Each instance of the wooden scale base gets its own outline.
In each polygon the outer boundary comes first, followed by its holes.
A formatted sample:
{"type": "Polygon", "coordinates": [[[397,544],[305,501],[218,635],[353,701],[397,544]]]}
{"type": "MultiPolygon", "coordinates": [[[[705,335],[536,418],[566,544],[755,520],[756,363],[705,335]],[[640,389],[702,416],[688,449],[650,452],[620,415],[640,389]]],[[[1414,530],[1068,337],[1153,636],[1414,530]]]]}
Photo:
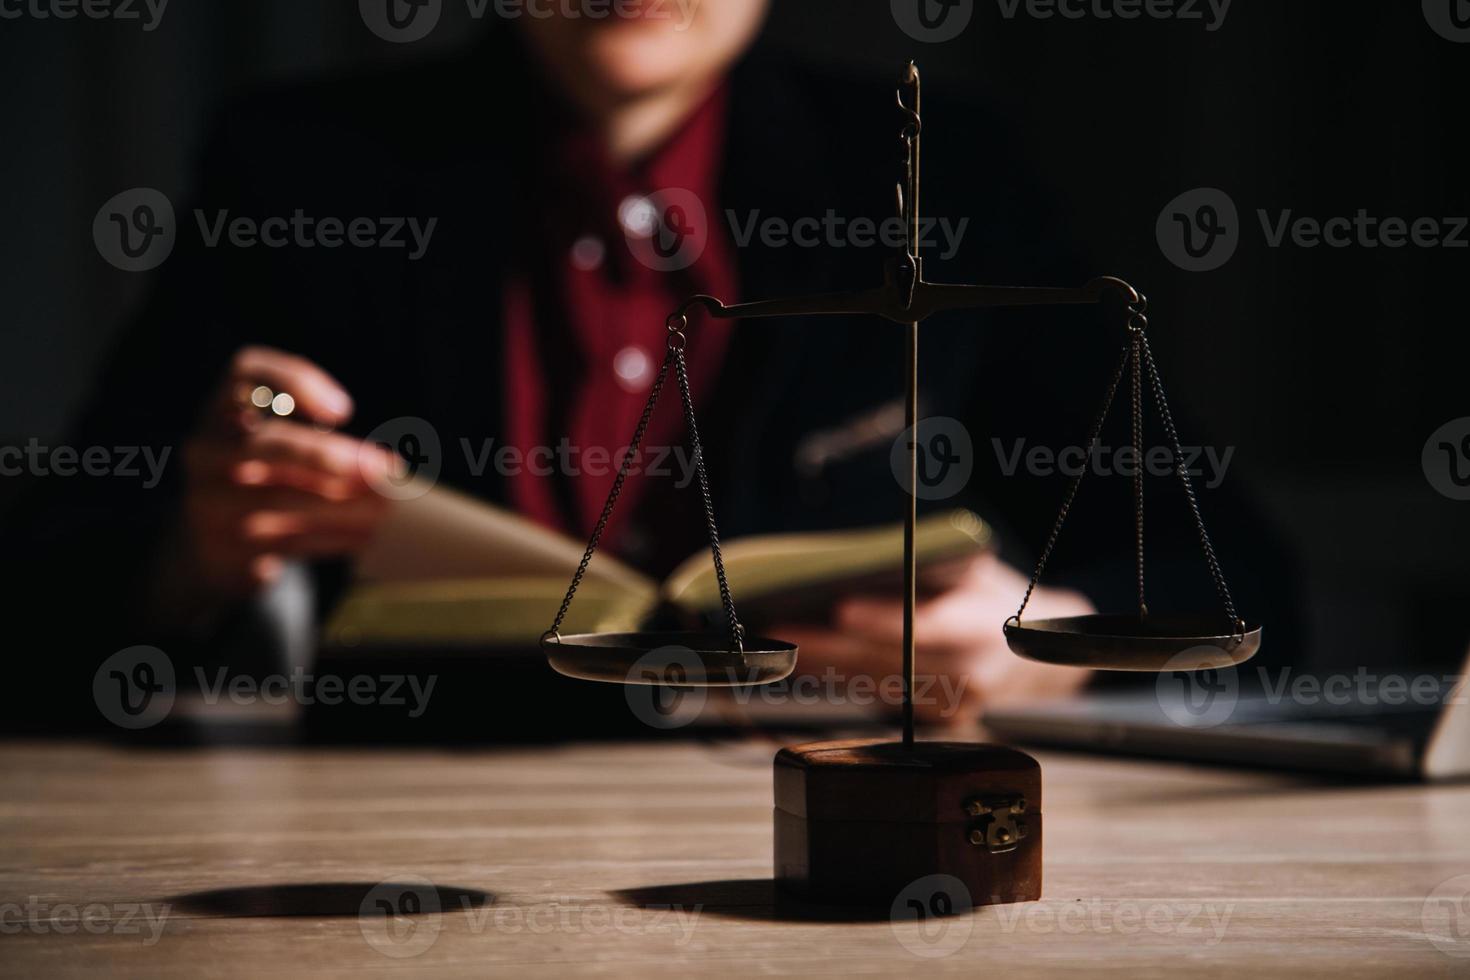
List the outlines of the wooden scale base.
{"type": "Polygon", "coordinates": [[[972,906],[1039,900],[1042,886],[1042,827],[1040,765],[1024,752],[997,745],[938,742],[852,740],[811,743],[782,749],[775,758],[774,871],[780,889],[799,900],[824,905],[887,907],[912,884],[929,875],[949,875],[963,883],[972,906]]]}

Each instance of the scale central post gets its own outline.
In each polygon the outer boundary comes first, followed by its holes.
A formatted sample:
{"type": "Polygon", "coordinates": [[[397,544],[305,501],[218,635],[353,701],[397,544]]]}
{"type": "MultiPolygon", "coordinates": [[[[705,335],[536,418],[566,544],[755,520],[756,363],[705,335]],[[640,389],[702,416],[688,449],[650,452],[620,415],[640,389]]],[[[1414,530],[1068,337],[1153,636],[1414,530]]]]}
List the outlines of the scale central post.
{"type": "MultiPolygon", "coordinates": [[[[905,417],[907,444],[907,496],[903,538],[904,554],[904,583],[902,641],[902,741],[907,748],[914,742],[915,643],[914,624],[916,601],[917,560],[915,540],[917,517],[917,485],[919,342],[919,321],[915,318],[906,324],[905,417]]],[[[907,239],[906,258],[916,284],[921,278],[919,252],[920,244],[919,191],[921,129],[920,80],[916,64],[910,61],[903,81],[910,91],[910,104],[906,106],[900,92],[897,106],[908,118],[900,137],[905,145],[906,175],[897,195],[900,212],[906,216],[907,239]]]]}

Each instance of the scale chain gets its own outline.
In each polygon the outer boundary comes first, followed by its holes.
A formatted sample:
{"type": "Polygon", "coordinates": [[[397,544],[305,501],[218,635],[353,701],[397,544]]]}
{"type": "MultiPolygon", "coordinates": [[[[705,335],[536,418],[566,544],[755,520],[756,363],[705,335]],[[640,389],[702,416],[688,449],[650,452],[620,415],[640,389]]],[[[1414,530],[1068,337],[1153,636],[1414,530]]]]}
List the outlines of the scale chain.
{"type": "Polygon", "coordinates": [[[671,348],[680,393],[702,499],[712,557],[722,602],[727,619],[733,650],[743,653],[744,630],[737,617],[724,566],[702,447],[697,427],[684,356],[682,348],[671,348]]]}
{"type": "Polygon", "coordinates": [[[667,321],[668,341],[666,353],[632,438],[621,460],[618,472],[579,565],[572,578],[552,626],[542,636],[543,640],[553,636],[559,637],[562,624],[604,532],[628,474],[631,463],[641,444],[672,365],[675,371],[699,482],[708,535],[722,603],[729,626],[732,648],[743,655],[744,630],[737,617],[723,562],[702,445],[698,432],[684,354],[685,336],[682,331],[688,320],[683,314],[676,314],[667,321]]]}
{"type": "Polygon", "coordinates": [[[1043,573],[1082,480],[1092,460],[1094,451],[1104,423],[1111,408],[1124,372],[1131,357],[1130,345],[1125,343],[1100,411],[1087,438],[1086,456],[1081,468],[1070,484],[1055,522],[1044,546],[1017,612],[1012,618],[1019,624],[1022,615],[1043,573]]]}
{"type": "Polygon", "coordinates": [[[1141,339],[1144,362],[1147,368],[1151,386],[1165,430],[1175,454],[1176,467],[1196,529],[1209,571],[1230,623],[1238,637],[1245,632],[1245,624],[1237,614],[1231,593],[1226,583],[1214,548],[1204,523],[1198,501],[1189,475],[1181,445],[1147,338],[1143,335],[1141,339]]]}
{"type": "Polygon", "coordinates": [[[1142,362],[1140,348],[1143,331],[1142,327],[1131,330],[1131,377],[1132,445],[1134,457],[1134,488],[1136,564],[1139,617],[1144,620],[1148,614],[1145,591],[1143,462],[1142,437],[1142,362]]]}
{"type": "Polygon", "coordinates": [[[585,551],[550,629],[543,635],[543,639],[553,635],[559,636],[561,626],[603,534],[626,479],[631,462],[641,443],[666,380],[675,352],[671,345],[651,388],[649,397],[628,447],[623,455],[617,474],[598,520],[591,534],[585,551]]]}
{"type": "MultiPolygon", "coordinates": [[[[1087,452],[1081,471],[1073,478],[1016,614],[1010,618],[1018,624],[1043,573],[1091,460],[1102,427],[1110,410],[1123,374],[1131,361],[1133,368],[1133,441],[1135,457],[1139,456],[1141,439],[1141,371],[1145,368],[1166,434],[1175,455],[1176,467],[1212,581],[1236,636],[1243,636],[1245,623],[1238,615],[1216,553],[1204,522],[1196,494],[1184,462],[1185,457],[1146,334],[1142,309],[1134,309],[1129,341],[1125,344],[1099,414],[1088,437],[1087,452]]],[[[1140,617],[1147,617],[1147,608],[1144,599],[1143,520],[1141,470],[1135,470],[1135,528],[1140,617]]]]}

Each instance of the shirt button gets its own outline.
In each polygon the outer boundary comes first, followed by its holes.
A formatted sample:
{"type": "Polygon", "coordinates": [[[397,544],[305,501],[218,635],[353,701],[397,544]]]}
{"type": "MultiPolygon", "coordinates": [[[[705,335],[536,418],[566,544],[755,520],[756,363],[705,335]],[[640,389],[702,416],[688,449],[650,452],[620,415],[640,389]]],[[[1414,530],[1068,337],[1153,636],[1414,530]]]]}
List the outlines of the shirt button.
{"type": "Polygon", "coordinates": [[[656,208],[651,200],[640,195],[629,195],[620,202],[617,214],[619,223],[627,235],[639,238],[648,238],[655,232],[657,224],[656,208]]]}
{"type": "Polygon", "coordinates": [[[586,235],[577,239],[570,249],[570,261],[575,268],[581,271],[594,271],[601,267],[605,257],[605,246],[599,238],[591,235],[586,235]]]}
{"type": "Polygon", "coordinates": [[[613,371],[619,385],[626,391],[633,393],[645,391],[651,383],[653,372],[653,361],[645,350],[636,346],[627,346],[617,352],[613,360],[613,371]]]}

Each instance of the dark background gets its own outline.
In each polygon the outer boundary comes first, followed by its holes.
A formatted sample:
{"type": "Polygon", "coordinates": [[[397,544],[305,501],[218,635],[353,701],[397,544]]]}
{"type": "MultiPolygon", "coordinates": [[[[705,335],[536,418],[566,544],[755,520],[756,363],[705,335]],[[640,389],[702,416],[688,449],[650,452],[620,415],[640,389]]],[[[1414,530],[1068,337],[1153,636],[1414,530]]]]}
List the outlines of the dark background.
{"type": "MultiPolygon", "coordinates": [[[[1444,422],[1470,414],[1465,305],[1470,249],[1268,248],[1255,209],[1309,216],[1445,217],[1469,215],[1462,143],[1470,48],[1435,34],[1418,2],[1349,5],[1331,0],[1236,0],[1218,31],[1199,21],[1004,18],[997,0],[978,1],[970,28],[947,44],[919,43],[898,30],[886,0],[777,0],[766,41],[814,61],[890,76],[911,56],[920,62],[928,86],[967,89],[1017,123],[1029,159],[1098,272],[1119,275],[1150,293],[1152,335],[1174,400],[1204,428],[1184,441],[1237,446],[1230,476],[1259,493],[1305,567],[1315,649],[1330,659],[1416,658],[1463,642],[1470,631],[1470,504],[1451,502],[1430,489],[1419,462],[1425,439],[1444,422]],[[1214,272],[1185,273],[1162,256],[1153,231],[1160,211],[1175,195],[1203,185],[1224,189],[1240,209],[1244,237],[1234,258],[1214,272]]],[[[1,443],[59,439],[107,345],[150,281],[107,265],[93,247],[90,224],[100,204],[121,190],[146,184],[187,202],[205,123],[221,97],[270,81],[439,57],[489,28],[452,0],[429,40],[401,46],[379,40],[364,27],[352,0],[171,0],[157,30],[145,33],[140,21],[0,20],[0,201],[0,283],[1,443]]],[[[497,105],[518,92],[445,92],[463,104],[467,123],[497,126],[497,105]]],[[[926,117],[926,152],[941,152],[945,129],[970,122],[926,117]]],[[[931,259],[931,277],[985,281],[985,270],[944,268],[931,259]]],[[[1226,553],[1251,542],[1219,542],[1226,553]]]]}

